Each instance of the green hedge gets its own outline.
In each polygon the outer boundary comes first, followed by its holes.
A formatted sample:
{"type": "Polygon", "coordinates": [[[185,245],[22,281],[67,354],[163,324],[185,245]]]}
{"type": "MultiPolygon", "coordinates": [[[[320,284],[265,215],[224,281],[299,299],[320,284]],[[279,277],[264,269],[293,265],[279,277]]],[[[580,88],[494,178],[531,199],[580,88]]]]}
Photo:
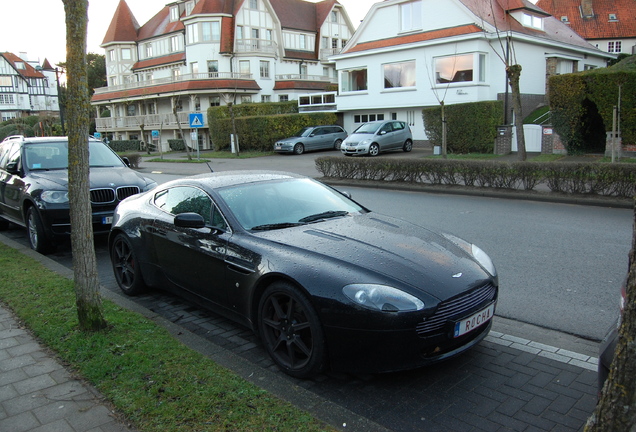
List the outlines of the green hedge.
{"type": "Polygon", "coordinates": [[[180,139],[169,139],[168,142],[169,146],[172,151],[185,151],[185,144],[184,140],[180,139]]]}
{"type": "MultiPolygon", "coordinates": [[[[300,114],[296,112],[297,108],[295,102],[287,102],[283,103],[265,103],[241,104],[232,107],[234,118],[234,126],[239,139],[240,151],[273,151],[273,145],[277,140],[291,136],[300,129],[307,126],[333,124],[337,122],[337,115],[333,113],[314,113],[300,114]]],[[[226,150],[230,148],[230,137],[233,132],[230,110],[228,106],[208,108],[208,121],[211,139],[216,151],[226,150]]]]}
{"type": "MultiPolygon", "coordinates": [[[[497,133],[497,126],[503,123],[503,101],[486,101],[480,102],[448,105],[444,106],[447,128],[447,152],[459,154],[472,153],[492,153],[494,149],[494,144],[497,133]]],[[[442,131],[441,106],[423,108],[422,113],[427,136],[434,146],[442,146],[442,131]]]]}
{"type": "Polygon", "coordinates": [[[113,140],[107,145],[116,152],[121,153],[129,151],[140,151],[141,140],[113,140]]]}
{"type": "Polygon", "coordinates": [[[326,177],[345,179],[418,183],[437,185],[452,185],[522,190],[536,190],[537,186],[546,185],[550,191],[571,194],[585,194],[624,197],[636,196],[636,165],[630,164],[551,162],[524,162],[426,159],[403,159],[347,158],[328,156],[316,159],[316,169],[326,177]]]}

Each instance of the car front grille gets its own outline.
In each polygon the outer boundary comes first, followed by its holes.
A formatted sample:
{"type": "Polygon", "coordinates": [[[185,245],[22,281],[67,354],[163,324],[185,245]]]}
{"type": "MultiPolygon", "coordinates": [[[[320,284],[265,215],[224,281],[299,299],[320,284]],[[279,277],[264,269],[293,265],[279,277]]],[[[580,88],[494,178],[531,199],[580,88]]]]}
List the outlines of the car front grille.
{"type": "Polygon", "coordinates": [[[456,321],[471,312],[476,310],[479,306],[488,304],[496,298],[497,289],[493,284],[488,284],[456,297],[444,302],[440,303],[434,315],[426,318],[421,323],[416,326],[416,331],[420,337],[427,337],[443,329],[449,321],[456,321]]]}
{"type": "Polygon", "coordinates": [[[135,186],[128,186],[124,187],[120,187],[116,189],[109,188],[93,189],[90,192],[91,202],[94,204],[102,204],[113,203],[116,199],[120,201],[128,197],[140,192],[139,187],[135,186]]]}

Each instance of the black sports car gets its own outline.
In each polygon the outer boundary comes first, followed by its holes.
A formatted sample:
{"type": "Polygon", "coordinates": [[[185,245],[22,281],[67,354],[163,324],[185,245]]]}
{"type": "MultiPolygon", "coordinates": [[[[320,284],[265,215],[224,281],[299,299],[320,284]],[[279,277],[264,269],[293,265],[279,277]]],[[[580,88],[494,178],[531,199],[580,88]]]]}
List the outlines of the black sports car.
{"type": "Polygon", "coordinates": [[[309,377],[325,369],[373,373],[420,367],[460,353],[481,341],[490,330],[498,293],[498,276],[490,259],[480,248],[450,235],[439,235],[421,227],[370,211],[343,194],[310,178],[288,173],[257,171],[229,171],[184,178],[163,184],[154,190],[128,198],[116,208],[109,244],[115,276],[122,291],[133,296],[148,287],[163,287],[244,324],[258,333],[267,351],[282,370],[295,377],[309,377]]]}
{"type": "MultiPolygon", "coordinates": [[[[71,231],[68,194],[68,139],[64,137],[47,137],[27,138],[20,136],[15,136],[0,142],[0,229],[6,229],[10,221],[27,228],[30,244],[33,249],[42,253],[50,252],[58,240],[69,235],[71,231]]],[[[154,181],[144,177],[130,169],[118,155],[101,141],[89,139],[90,189],[93,228],[95,233],[109,233],[113,212],[119,202],[130,195],[151,189],[157,185],[154,181]]]]}

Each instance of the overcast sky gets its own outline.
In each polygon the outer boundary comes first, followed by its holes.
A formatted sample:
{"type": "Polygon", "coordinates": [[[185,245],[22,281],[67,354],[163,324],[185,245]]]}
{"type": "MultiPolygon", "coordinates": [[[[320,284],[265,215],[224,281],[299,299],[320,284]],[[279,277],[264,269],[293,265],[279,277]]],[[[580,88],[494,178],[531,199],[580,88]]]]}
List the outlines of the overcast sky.
{"type": "MultiPolygon", "coordinates": [[[[27,53],[27,60],[41,60],[48,59],[53,66],[57,63],[65,61],[66,53],[64,8],[62,0],[0,0],[3,19],[0,25],[0,52],[11,52],[15,54],[27,53]]],[[[104,54],[103,49],[99,47],[107,30],[118,4],[120,0],[89,0],[87,46],[87,52],[104,54]]],[[[171,0],[125,0],[140,25],[144,24],[166,4],[171,0]]],[[[376,0],[338,0],[346,9],[355,28],[376,0]]]]}

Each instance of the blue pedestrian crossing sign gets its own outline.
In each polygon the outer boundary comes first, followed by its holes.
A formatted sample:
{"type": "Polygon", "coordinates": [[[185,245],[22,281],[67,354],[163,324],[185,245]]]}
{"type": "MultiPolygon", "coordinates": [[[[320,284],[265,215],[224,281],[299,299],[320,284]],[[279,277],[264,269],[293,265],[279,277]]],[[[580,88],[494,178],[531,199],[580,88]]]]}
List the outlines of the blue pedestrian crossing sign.
{"type": "Polygon", "coordinates": [[[189,116],[189,124],[190,128],[200,128],[204,127],[204,122],[203,113],[190,113],[189,116]]]}

